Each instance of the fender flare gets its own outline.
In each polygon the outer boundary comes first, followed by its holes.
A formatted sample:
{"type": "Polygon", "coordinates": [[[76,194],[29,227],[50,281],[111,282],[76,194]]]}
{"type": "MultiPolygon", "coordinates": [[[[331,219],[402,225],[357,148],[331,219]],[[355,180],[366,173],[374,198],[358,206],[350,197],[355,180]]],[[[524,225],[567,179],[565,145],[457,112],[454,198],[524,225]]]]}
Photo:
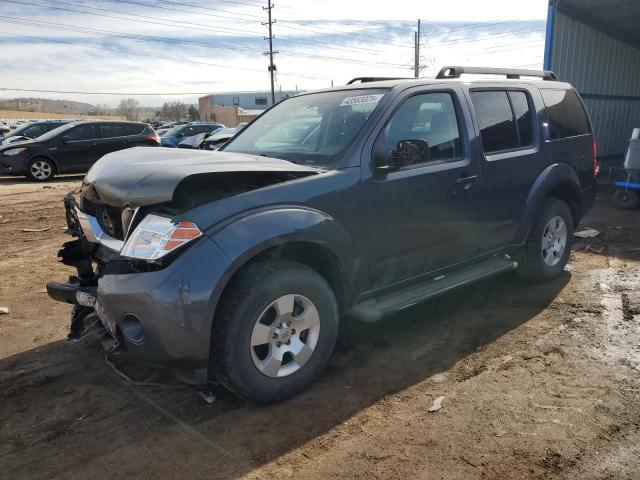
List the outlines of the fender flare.
{"type": "Polygon", "coordinates": [[[212,296],[215,309],[222,294],[233,275],[252,259],[271,248],[298,242],[312,243],[330,253],[336,260],[347,291],[346,296],[349,300],[355,287],[362,262],[354,240],[347,230],[328,214],[311,208],[299,206],[281,206],[254,212],[225,225],[209,235],[229,259],[230,265],[217,283],[212,296]]]}
{"type": "MultiPolygon", "coordinates": [[[[565,187],[569,189],[572,196],[579,200],[581,197],[581,191],[579,178],[576,171],[569,165],[565,163],[555,163],[546,167],[538,176],[534,182],[528,194],[524,208],[516,239],[520,244],[525,242],[533,225],[536,213],[554,189],[561,187],[565,187]]],[[[580,213],[574,211],[574,215],[580,213]]]]}

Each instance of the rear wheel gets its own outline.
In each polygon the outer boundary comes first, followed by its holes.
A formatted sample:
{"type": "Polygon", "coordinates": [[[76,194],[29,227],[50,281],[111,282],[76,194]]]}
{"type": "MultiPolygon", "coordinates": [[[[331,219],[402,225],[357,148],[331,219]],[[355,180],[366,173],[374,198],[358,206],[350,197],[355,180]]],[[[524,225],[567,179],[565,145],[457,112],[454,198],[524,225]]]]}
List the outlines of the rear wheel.
{"type": "Polygon", "coordinates": [[[614,194],[612,198],[612,202],[615,207],[622,209],[632,209],[636,207],[640,202],[637,192],[632,190],[617,190],[614,194]]]}
{"type": "Polygon", "coordinates": [[[55,167],[52,161],[43,157],[40,157],[33,159],[27,164],[26,175],[30,180],[35,181],[42,182],[50,180],[55,176],[55,167]]]}
{"type": "Polygon", "coordinates": [[[538,214],[525,245],[519,257],[518,274],[525,279],[540,282],[550,280],[560,275],[569,259],[574,229],[572,212],[565,202],[556,198],[550,198],[545,201],[538,214]]]}
{"type": "Polygon", "coordinates": [[[213,372],[228,388],[244,398],[259,403],[279,401],[295,395],[309,386],[317,377],[325,366],[332,352],[338,332],[338,309],[334,293],[323,277],[309,267],[292,261],[279,260],[252,264],[241,271],[228,287],[219,309],[213,334],[213,372]]]}

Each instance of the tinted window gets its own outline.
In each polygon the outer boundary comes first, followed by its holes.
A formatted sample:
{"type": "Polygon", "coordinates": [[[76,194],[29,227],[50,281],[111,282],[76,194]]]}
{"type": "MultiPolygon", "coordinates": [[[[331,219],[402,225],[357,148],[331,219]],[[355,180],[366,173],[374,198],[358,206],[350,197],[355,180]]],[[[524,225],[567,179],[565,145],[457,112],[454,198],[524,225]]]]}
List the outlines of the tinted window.
{"type": "Polygon", "coordinates": [[[400,141],[414,139],[426,141],[429,147],[430,161],[447,161],[461,158],[463,151],[456,113],[452,97],[449,93],[430,93],[413,96],[406,100],[394,114],[384,131],[384,140],[387,157],[392,157],[400,141]]]}
{"type": "Polygon", "coordinates": [[[590,133],[590,129],[586,114],[582,105],[575,91],[573,90],[550,90],[542,89],[541,92],[548,113],[550,139],[555,139],[581,135],[590,133]]]}
{"type": "Polygon", "coordinates": [[[267,105],[268,103],[267,97],[255,97],[255,104],[258,105],[267,105]]]}
{"type": "Polygon", "coordinates": [[[68,136],[70,141],[75,141],[92,139],[96,139],[100,137],[99,130],[99,125],[93,124],[84,124],[76,127],[66,132],[66,136],[68,136]]]}
{"type": "Polygon", "coordinates": [[[124,124],[123,126],[125,133],[125,135],[133,136],[134,135],[141,135],[146,126],[145,125],[133,124],[124,124]]]}
{"type": "Polygon", "coordinates": [[[518,128],[520,139],[520,146],[528,146],[532,145],[533,136],[532,123],[532,115],[526,92],[510,91],[509,93],[518,128]]]}
{"type": "Polygon", "coordinates": [[[483,147],[486,153],[494,152],[517,148],[519,147],[518,135],[511,108],[508,96],[506,91],[474,91],[471,95],[480,129],[483,147]]]}
{"type": "Polygon", "coordinates": [[[125,136],[126,134],[124,126],[121,124],[109,123],[107,124],[103,124],[101,128],[102,128],[102,138],[111,138],[125,136]]]}

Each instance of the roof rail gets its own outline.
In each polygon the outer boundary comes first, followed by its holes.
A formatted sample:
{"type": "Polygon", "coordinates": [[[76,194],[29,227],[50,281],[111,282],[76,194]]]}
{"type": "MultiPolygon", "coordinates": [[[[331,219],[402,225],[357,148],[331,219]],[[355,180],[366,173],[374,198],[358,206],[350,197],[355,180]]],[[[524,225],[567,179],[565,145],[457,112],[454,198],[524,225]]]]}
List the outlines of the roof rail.
{"type": "Polygon", "coordinates": [[[517,69],[501,68],[479,67],[449,66],[444,66],[439,72],[436,77],[436,79],[446,79],[459,78],[463,74],[481,74],[504,75],[509,79],[518,79],[522,76],[540,77],[544,80],[557,80],[557,76],[554,72],[547,70],[535,70],[517,69]]]}
{"type": "Polygon", "coordinates": [[[406,77],[356,77],[347,82],[347,86],[356,83],[364,83],[380,81],[391,80],[406,80],[411,79],[406,77]]]}

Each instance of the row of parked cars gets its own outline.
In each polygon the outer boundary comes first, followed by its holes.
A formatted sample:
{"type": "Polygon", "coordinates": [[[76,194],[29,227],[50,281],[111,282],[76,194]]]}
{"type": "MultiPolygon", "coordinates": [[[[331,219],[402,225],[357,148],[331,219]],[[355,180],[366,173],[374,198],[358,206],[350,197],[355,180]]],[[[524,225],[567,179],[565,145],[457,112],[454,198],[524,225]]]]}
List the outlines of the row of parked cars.
{"type": "Polygon", "coordinates": [[[48,181],[58,174],[86,172],[97,160],[108,153],[136,146],[192,148],[210,150],[216,150],[233,136],[244,125],[234,128],[226,128],[223,124],[216,122],[194,122],[174,125],[167,129],[156,131],[147,123],[116,121],[70,121],[53,120],[26,123],[0,137],[0,174],[24,175],[32,181],[48,181]]]}

